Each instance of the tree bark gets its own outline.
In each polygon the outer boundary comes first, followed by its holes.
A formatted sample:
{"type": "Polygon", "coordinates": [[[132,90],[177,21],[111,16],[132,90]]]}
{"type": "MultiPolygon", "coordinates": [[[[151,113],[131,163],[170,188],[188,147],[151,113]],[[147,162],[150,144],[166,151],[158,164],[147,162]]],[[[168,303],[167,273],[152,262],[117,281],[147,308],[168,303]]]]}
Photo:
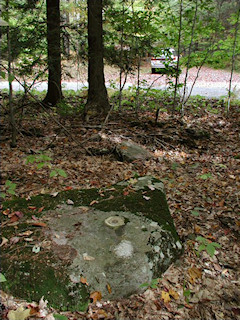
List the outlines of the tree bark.
{"type": "Polygon", "coordinates": [[[85,107],[85,120],[88,120],[91,115],[94,116],[106,115],[110,109],[110,105],[109,103],[108,96],[105,84],[104,72],[103,53],[103,34],[102,11],[103,5],[101,0],[88,0],[88,60],[88,82],[89,86],[88,93],[88,98],[87,103],[85,107]]]}
{"type": "Polygon", "coordinates": [[[62,97],[61,82],[61,57],[60,34],[60,0],[46,0],[47,10],[47,32],[48,54],[48,88],[47,95],[42,103],[54,106],[60,101],[62,97]]]}

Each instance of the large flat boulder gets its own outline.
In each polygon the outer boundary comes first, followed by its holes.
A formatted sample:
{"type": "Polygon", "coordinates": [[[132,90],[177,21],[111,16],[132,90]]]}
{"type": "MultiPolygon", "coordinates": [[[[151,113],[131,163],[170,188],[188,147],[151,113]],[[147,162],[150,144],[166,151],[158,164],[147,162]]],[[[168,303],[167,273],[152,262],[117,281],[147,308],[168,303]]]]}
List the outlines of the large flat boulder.
{"type": "MultiPolygon", "coordinates": [[[[131,179],[105,189],[75,190],[60,193],[54,197],[42,195],[31,199],[31,204],[41,207],[44,205],[47,210],[43,213],[42,219],[49,226],[42,230],[38,246],[41,250],[37,253],[20,251],[18,257],[14,260],[4,260],[3,269],[11,284],[7,288],[14,294],[23,298],[27,296],[33,300],[38,300],[43,295],[57,307],[65,307],[69,309],[75,309],[85,305],[88,301],[90,292],[100,291],[104,299],[113,299],[125,297],[143,290],[140,285],[146,282],[151,283],[152,279],[157,278],[181,255],[183,249],[172,220],[167,204],[161,181],[149,176],[131,179]],[[40,264],[45,262],[42,275],[40,264]],[[57,301],[53,296],[53,293],[61,298],[57,301]],[[28,289],[30,280],[33,284],[31,290],[28,289]],[[45,275],[46,269],[51,278],[45,275]],[[10,265],[14,265],[14,269],[9,269],[10,265]],[[33,256],[32,260],[28,261],[29,256],[33,256]],[[13,276],[15,281],[10,281],[13,276]],[[60,293],[55,292],[60,289],[60,293]]],[[[30,206],[21,199],[21,206],[30,206]]],[[[3,256],[11,258],[7,251],[3,256]]]]}

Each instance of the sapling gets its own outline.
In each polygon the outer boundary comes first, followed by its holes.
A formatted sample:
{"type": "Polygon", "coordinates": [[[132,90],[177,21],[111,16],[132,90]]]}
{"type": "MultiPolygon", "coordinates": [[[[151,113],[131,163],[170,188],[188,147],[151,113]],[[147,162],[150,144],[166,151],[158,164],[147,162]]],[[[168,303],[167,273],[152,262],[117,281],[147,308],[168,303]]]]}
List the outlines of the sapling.
{"type": "Polygon", "coordinates": [[[214,256],[216,248],[220,248],[222,246],[218,243],[209,241],[209,240],[201,236],[197,236],[199,237],[196,237],[196,241],[200,242],[199,243],[199,246],[197,251],[200,255],[200,252],[204,250],[212,257],[214,256]]]}

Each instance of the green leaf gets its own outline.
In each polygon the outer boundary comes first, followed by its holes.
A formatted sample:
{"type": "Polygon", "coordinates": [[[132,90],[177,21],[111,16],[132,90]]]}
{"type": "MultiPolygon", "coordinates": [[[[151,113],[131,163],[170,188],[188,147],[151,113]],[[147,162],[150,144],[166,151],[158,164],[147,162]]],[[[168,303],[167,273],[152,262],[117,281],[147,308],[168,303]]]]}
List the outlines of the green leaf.
{"type": "Polygon", "coordinates": [[[3,282],[7,281],[7,280],[3,274],[1,272],[0,275],[0,283],[3,282]]]}
{"type": "Polygon", "coordinates": [[[46,161],[44,162],[48,161],[51,161],[52,159],[52,158],[46,155],[43,154],[39,155],[38,160],[39,161],[46,161]]]}
{"type": "Polygon", "coordinates": [[[201,179],[206,180],[212,177],[212,174],[210,173],[206,173],[208,174],[204,174],[198,177],[201,179]]]}
{"type": "Polygon", "coordinates": [[[191,213],[193,216],[199,216],[199,212],[194,210],[192,210],[191,213]]]}
{"type": "Polygon", "coordinates": [[[9,83],[12,83],[15,78],[14,75],[10,74],[9,73],[8,79],[9,83]]]}
{"type": "Polygon", "coordinates": [[[7,180],[5,184],[6,187],[10,187],[12,185],[12,181],[8,180],[7,180]]]}
{"type": "Polygon", "coordinates": [[[221,244],[215,242],[211,242],[212,245],[217,248],[221,248],[221,244]]]}
{"type": "Polygon", "coordinates": [[[212,257],[215,253],[215,247],[211,244],[213,243],[209,243],[206,247],[206,250],[208,254],[212,257]]]}
{"type": "Polygon", "coordinates": [[[15,191],[11,189],[8,189],[7,192],[12,195],[15,195],[15,191]]]}
{"type": "Polygon", "coordinates": [[[139,286],[141,288],[145,287],[149,287],[151,285],[148,283],[144,283],[139,286]]]}
{"type": "Polygon", "coordinates": [[[27,165],[29,163],[34,163],[36,161],[36,157],[33,155],[29,155],[31,156],[28,156],[26,160],[28,161],[26,161],[27,165]]]}
{"type": "Polygon", "coordinates": [[[17,184],[13,183],[9,186],[8,191],[9,193],[9,189],[10,190],[14,191],[16,189],[16,185],[17,184]]]}
{"type": "Polygon", "coordinates": [[[68,320],[68,319],[65,315],[55,314],[53,315],[56,320],[68,320]]]}
{"type": "Polygon", "coordinates": [[[156,279],[152,279],[151,283],[151,287],[152,289],[156,289],[158,286],[159,280],[157,277],[156,279]]]}
{"type": "Polygon", "coordinates": [[[200,252],[206,249],[206,245],[205,244],[201,244],[198,249],[198,252],[200,252]]]}
{"type": "Polygon", "coordinates": [[[196,239],[196,241],[200,242],[204,244],[207,244],[208,242],[208,240],[201,236],[197,236],[196,239]]]}
{"type": "Polygon", "coordinates": [[[183,294],[185,297],[189,297],[191,295],[191,291],[188,289],[189,290],[185,290],[184,289],[183,294]]]}
{"type": "Polygon", "coordinates": [[[37,165],[37,169],[39,169],[43,168],[46,164],[45,162],[42,162],[37,165]]]}
{"type": "Polygon", "coordinates": [[[198,211],[202,211],[205,210],[201,207],[194,207],[194,210],[198,211]]]}
{"type": "Polygon", "coordinates": [[[51,178],[57,175],[57,174],[56,170],[52,170],[50,173],[50,178],[51,178]]]}
{"type": "Polygon", "coordinates": [[[6,79],[6,74],[2,71],[0,71],[0,74],[1,78],[6,79]]]}
{"type": "Polygon", "coordinates": [[[67,173],[62,169],[57,169],[58,174],[63,177],[67,177],[67,173]]]}
{"type": "Polygon", "coordinates": [[[5,198],[6,196],[6,194],[2,192],[0,194],[0,198],[5,198]]]}

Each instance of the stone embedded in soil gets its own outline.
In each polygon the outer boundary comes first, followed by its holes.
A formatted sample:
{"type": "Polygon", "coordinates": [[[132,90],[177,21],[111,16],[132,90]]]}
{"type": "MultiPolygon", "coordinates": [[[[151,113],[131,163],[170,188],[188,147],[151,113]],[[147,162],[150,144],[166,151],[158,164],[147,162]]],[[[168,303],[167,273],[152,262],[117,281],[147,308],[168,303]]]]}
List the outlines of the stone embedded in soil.
{"type": "MultiPolygon", "coordinates": [[[[111,188],[101,189],[101,196],[97,189],[62,192],[54,199],[53,209],[43,213],[49,228],[44,230],[44,238],[51,241],[51,250],[42,249],[40,253],[34,255],[34,262],[38,267],[45,259],[47,267],[51,269],[55,278],[51,276],[51,286],[44,291],[45,298],[56,307],[64,307],[73,310],[87,304],[89,296],[86,292],[100,291],[104,299],[114,299],[128,296],[141,291],[140,286],[145,282],[151,283],[152,279],[157,278],[181,255],[183,249],[180,242],[167,205],[162,182],[150,176],[146,176],[121,182],[111,188]],[[56,298],[57,294],[56,290],[61,290],[61,302],[56,298]],[[82,283],[82,278],[87,279],[89,287],[82,283]],[[69,199],[73,201],[73,205],[66,205],[69,199]],[[64,275],[64,279],[60,284],[56,283],[63,278],[60,274],[64,275]],[[55,292],[53,297],[51,290],[55,292]],[[41,256],[41,261],[37,262],[41,256]]],[[[38,273],[35,277],[30,262],[28,271],[24,269],[24,282],[22,276],[18,276],[19,282],[15,281],[10,288],[16,296],[18,291],[20,297],[25,298],[20,286],[26,287],[31,282],[27,280],[27,273],[33,284],[33,290],[28,295],[28,299],[35,300],[42,296],[41,288],[48,284],[48,278],[41,274],[41,268],[38,268],[38,273]],[[39,285],[34,285],[40,280],[39,285]]],[[[19,271],[25,254],[22,250],[16,260],[14,265],[17,273],[19,271]]],[[[41,199],[41,207],[46,197],[46,208],[52,199],[44,195],[41,199]]],[[[6,264],[5,268],[10,267],[6,264]]]]}
{"type": "MultiPolygon", "coordinates": [[[[51,230],[50,235],[53,241],[59,243],[63,236],[63,250],[68,246],[76,250],[77,254],[68,267],[70,278],[80,282],[82,277],[86,278],[90,286],[91,291],[100,291],[105,299],[113,299],[125,297],[140,291],[141,284],[146,282],[151,283],[152,279],[160,276],[175,259],[179,257],[182,251],[182,246],[177,236],[166,202],[155,204],[156,213],[151,216],[151,197],[155,194],[163,195],[163,184],[149,176],[136,179],[131,187],[149,206],[149,212],[141,212],[141,204],[138,202],[139,210],[127,211],[119,211],[117,207],[109,206],[108,210],[102,210],[90,207],[87,212],[80,207],[70,207],[62,204],[58,209],[48,213],[48,223],[51,230]],[[105,222],[116,222],[114,226],[105,222]],[[161,206],[165,211],[161,216],[161,206]]],[[[128,182],[124,182],[117,184],[122,188],[127,186],[128,182]]]]}
{"type": "Polygon", "coordinates": [[[125,141],[118,145],[116,149],[117,154],[120,159],[120,160],[130,162],[137,160],[146,160],[152,157],[151,153],[141,146],[135,143],[127,141],[125,141]]]}

